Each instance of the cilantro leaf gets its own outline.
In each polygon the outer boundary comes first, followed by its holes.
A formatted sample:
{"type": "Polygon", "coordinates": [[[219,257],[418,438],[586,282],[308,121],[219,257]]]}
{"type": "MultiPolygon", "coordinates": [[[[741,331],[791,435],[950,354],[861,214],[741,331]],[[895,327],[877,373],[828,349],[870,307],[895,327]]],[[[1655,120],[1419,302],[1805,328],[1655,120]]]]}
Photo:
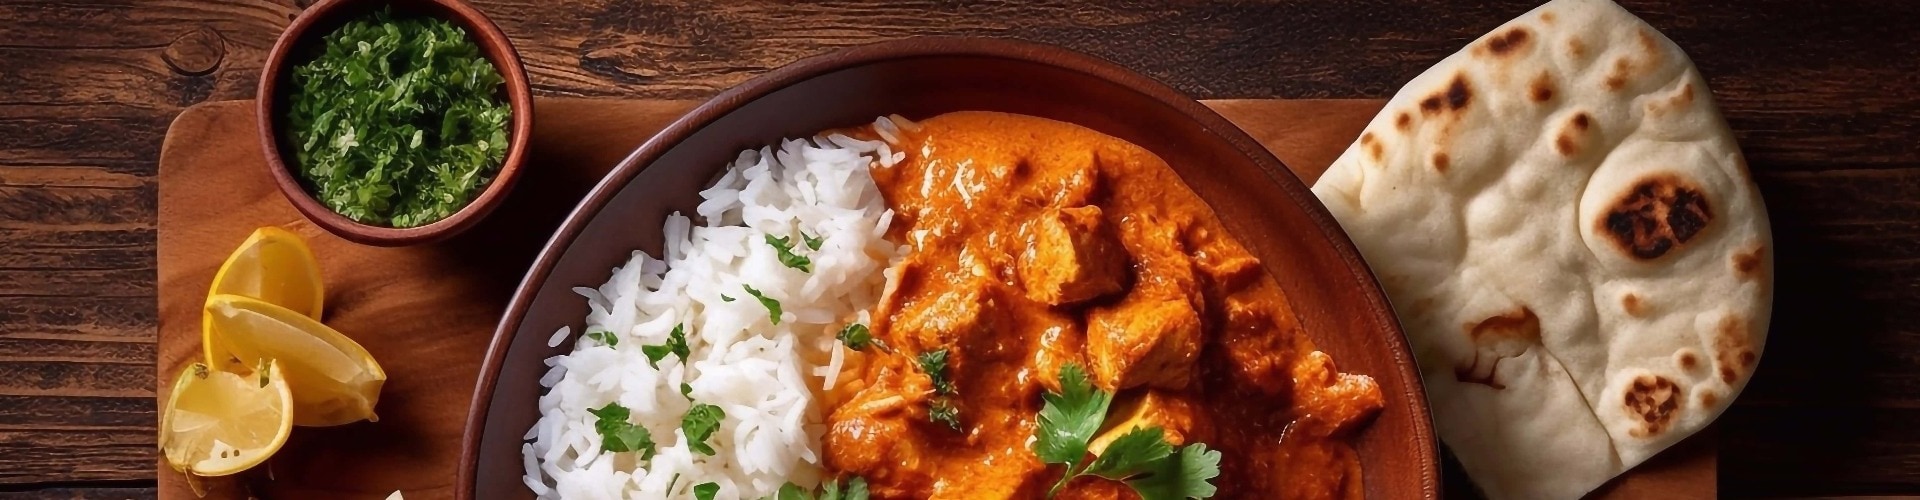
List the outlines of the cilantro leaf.
{"type": "Polygon", "coordinates": [[[958,408],[953,405],[951,398],[941,396],[933,399],[929,404],[929,417],[930,421],[943,424],[955,431],[961,431],[958,413],[958,408]]]}
{"type": "Polygon", "coordinates": [[[710,482],[695,485],[692,489],[694,496],[697,500],[712,500],[717,494],[720,488],[718,484],[710,482]]]}
{"type": "Polygon", "coordinates": [[[677,325],[670,333],[666,343],[658,345],[642,345],[642,352],[648,358],[650,366],[657,370],[659,361],[663,359],[669,354],[676,355],[684,364],[690,353],[690,349],[685,338],[684,325],[677,325]]]}
{"type": "Polygon", "coordinates": [[[874,341],[868,328],[864,325],[857,323],[846,325],[835,337],[852,350],[857,351],[863,350],[874,341]]]}
{"type": "Polygon", "coordinates": [[[1094,389],[1083,369],[1076,364],[1069,363],[1063,366],[1058,377],[1062,393],[1049,392],[1043,395],[1044,404],[1039,416],[1033,450],[1043,463],[1069,465],[1070,470],[1084,458],[1089,442],[1103,421],[1111,403],[1111,395],[1094,389]]]}
{"type": "Polygon", "coordinates": [[[954,394],[955,389],[947,374],[947,369],[949,350],[944,348],[923,352],[916,358],[921,371],[927,375],[937,394],[946,395],[954,394]]]}
{"type": "Polygon", "coordinates": [[[692,387],[687,383],[681,383],[679,387],[681,393],[684,397],[691,398],[692,387]]]}
{"type": "Polygon", "coordinates": [[[705,442],[719,429],[721,419],[725,417],[724,411],[715,405],[707,404],[695,404],[682,418],[682,429],[689,442],[689,450],[711,456],[715,455],[715,450],[705,442]]]}
{"type": "Polygon", "coordinates": [[[849,480],[847,488],[844,493],[840,496],[841,500],[868,500],[869,494],[867,482],[862,477],[854,476],[849,480]]]}
{"type": "Polygon", "coordinates": [[[1209,482],[1219,476],[1220,451],[1208,450],[1203,443],[1194,443],[1185,446],[1171,456],[1156,462],[1146,473],[1125,481],[1145,500],[1173,500],[1191,498],[1211,498],[1218,489],[1209,482]]]}
{"type": "Polygon", "coordinates": [[[590,339],[594,340],[608,347],[613,347],[617,345],[619,340],[617,335],[610,331],[600,330],[586,332],[585,336],[590,339]]]}
{"type": "Polygon", "coordinates": [[[597,417],[594,427],[596,431],[602,438],[602,449],[609,452],[641,452],[641,460],[650,460],[655,452],[655,446],[647,429],[627,422],[632,412],[614,401],[604,407],[597,409],[588,408],[589,412],[597,417]]]}
{"type": "Polygon", "coordinates": [[[730,296],[724,294],[720,294],[720,298],[721,298],[723,302],[734,302],[736,299],[730,296]]]}
{"type": "Polygon", "coordinates": [[[1114,480],[1125,480],[1146,471],[1173,453],[1171,445],[1165,440],[1164,429],[1157,427],[1137,427],[1115,439],[1082,473],[1114,480]]]}
{"type": "Polygon", "coordinates": [[[772,324],[777,325],[780,323],[782,314],[783,314],[780,302],[766,296],[750,285],[743,284],[743,288],[751,295],[757,299],[769,312],[772,324]]]}
{"type": "Polygon", "coordinates": [[[816,251],[820,249],[824,240],[824,236],[816,237],[809,235],[802,231],[800,234],[806,246],[810,249],[816,251]]]}
{"type": "Polygon", "coordinates": [[[777,500],[813,500],[813,496],[809,494],[800,487],[791,482],[787,482],[780,487],[774,497],[777,500]]]}
{"type": "Polygon", "coordinates": [[[793,253],[793,247],[790,237],[776,237],[767,233],[764,237],[765,242],[776,250],[779,261],[785,266],[805,272],[810,272],[811,262],[807,257],[793,253]]]}

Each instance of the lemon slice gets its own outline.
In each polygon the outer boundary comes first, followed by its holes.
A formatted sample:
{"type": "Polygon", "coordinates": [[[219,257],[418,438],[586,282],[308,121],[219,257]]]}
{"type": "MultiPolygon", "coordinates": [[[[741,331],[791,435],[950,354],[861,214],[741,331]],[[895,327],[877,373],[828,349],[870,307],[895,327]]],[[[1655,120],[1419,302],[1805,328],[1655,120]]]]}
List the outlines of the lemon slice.
{"type": "Polygon", "coordinates": [[[241,366],[256,365],[263,359],[275,359],[293,391],[294,424],[304,426],[333,426],[361,420],[378,420],[373,411],[387,374],[364,348],[350,338],[302,313],[259,300],[236,295],[214,295],[207,300],[206,312],[210,320],[209,337],[218,340],[241,366]]]}
{"type": "MultiPolygon", "coordinates": [[[[302,237],[277,227],[260,227],[232,253],[217,271],[208,295],[230,294],[253,298],[294,310],[316,320],[322,318],[324,291],[318,263],[302,237]]],[[[206,314],[203,318],[203,351],[211,367],[224,369],[234,361],[226,346],[210,335],[212,317],[206,314]]]]}
{"type": "Polygon", "coordinates": [[[177,470],[200,476],[223,476],[241,472],[262,463],[286,442],[292,426],[292,396],[287,382],[270,359],[247,375],[212,370],[202,363],[192,364],[180,375],[161,415],[158,443],[167,462],[177,470]]]}

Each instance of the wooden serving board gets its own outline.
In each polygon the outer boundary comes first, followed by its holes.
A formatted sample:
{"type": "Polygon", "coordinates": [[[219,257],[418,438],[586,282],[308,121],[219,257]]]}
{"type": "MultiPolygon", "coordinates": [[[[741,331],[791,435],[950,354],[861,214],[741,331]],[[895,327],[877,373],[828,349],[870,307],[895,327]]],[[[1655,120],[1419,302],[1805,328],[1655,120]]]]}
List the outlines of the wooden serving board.
{"type": "MultiPolygon", "coordinates": [[[[697,102],[538,99],[530,163],[507,203],[480,225],[447,243],[403,248],[377,248],[344,241],[305,221],[277,190],[264,169],[251,101],[214,102],[188,108],[171,124],[160,155],[158,260],[160,309],[157,401],[164,402],[180,369],[200,356],[200,309],[215,271],[226,255],[257,227],[276,224],[306,237],[319,259],[327,289],[325,322],[362,343],[390,374],[377,409],[381,421],[328,428],[296,428],[286,446],[263,469],[213,483],[215,498],[375,498],[401,489],[409,499],[451,498],[462,430],[479,366],[500,313],[541,246],[573,206],[618,160],[697,102]]],[[[1385,101],[1376,100],[1229,100],[1206,102],[1266,146],[1309,185],[1350,144],[1385,101]]],[[[1603,498],[1711,498],[1715,491],[1715,453],[1710,430],[1624,476],[1594,496],[1603,498]]],[[[161,498],[195,498],[181,475],[157,463],[161,498]]],[[[1449,498],[1472,497],[1464,476],[1451,466],[1446,476],[1449,498]]]]}

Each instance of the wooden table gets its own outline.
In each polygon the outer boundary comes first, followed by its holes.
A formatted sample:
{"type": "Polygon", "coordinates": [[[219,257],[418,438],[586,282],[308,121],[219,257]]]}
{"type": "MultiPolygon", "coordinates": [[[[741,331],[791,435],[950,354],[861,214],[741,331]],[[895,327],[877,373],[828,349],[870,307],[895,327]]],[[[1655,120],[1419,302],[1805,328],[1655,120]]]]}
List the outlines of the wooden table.
{"type": "MultiPolygon", "coordinates": [[[[1707,77],[1752,164],[1772,213],[1778,245],[1776,313],[1765,361],[1745,395],[1716,425],[1721,493],[1731,497],[1920,493],[1920,327],[1920,135],[1920,3],[1903,0],[1809,2],[1802,0],[1651,2],[1623,2],[1687,49],[1707,77]]],[[[202,101],[251,97],[266,48],[305,4],[221,0],[121,2],[12,0],[0,4],[0,207],[0,494],[92,498],[151,497],[155,478],[155,164],[162,136],[179,109],[202,101]]],[[[1067,1],[923,2],[897,6],[784,6],[782,2],[619,0],[478,2],[517,43],[540,95],[622,98],[700,98],[797,58],[855,44],[922,34],[1001,36],[1050,42],[1108,57],[1202,98],[1385,98],[1409,78],[1485,31],[1532,7],[1533,1],[1304,0],[1116,7],[1067,1]]]]}

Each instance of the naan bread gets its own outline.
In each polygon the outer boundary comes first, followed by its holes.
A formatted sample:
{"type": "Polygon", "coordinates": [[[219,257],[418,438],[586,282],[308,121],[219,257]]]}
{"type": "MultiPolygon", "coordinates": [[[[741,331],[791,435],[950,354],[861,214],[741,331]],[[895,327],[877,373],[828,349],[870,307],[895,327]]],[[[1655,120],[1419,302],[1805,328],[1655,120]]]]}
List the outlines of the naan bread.
{"type": "Polygon", "coordinates": [[[1681,49],[1649,26],[1609,0],[1555,0],[1493,31],[1409,82],[1313,189],[1352,237],[1386,289],[1416,351],[1441,436],[1482,489],[1493,499],[1575,499],[1710,423],[1746,385],[1762,351],[1771,307],[1771,238],[1766,212],[1733,137],[1717,110],[1705,82],[1681,49]]]}

